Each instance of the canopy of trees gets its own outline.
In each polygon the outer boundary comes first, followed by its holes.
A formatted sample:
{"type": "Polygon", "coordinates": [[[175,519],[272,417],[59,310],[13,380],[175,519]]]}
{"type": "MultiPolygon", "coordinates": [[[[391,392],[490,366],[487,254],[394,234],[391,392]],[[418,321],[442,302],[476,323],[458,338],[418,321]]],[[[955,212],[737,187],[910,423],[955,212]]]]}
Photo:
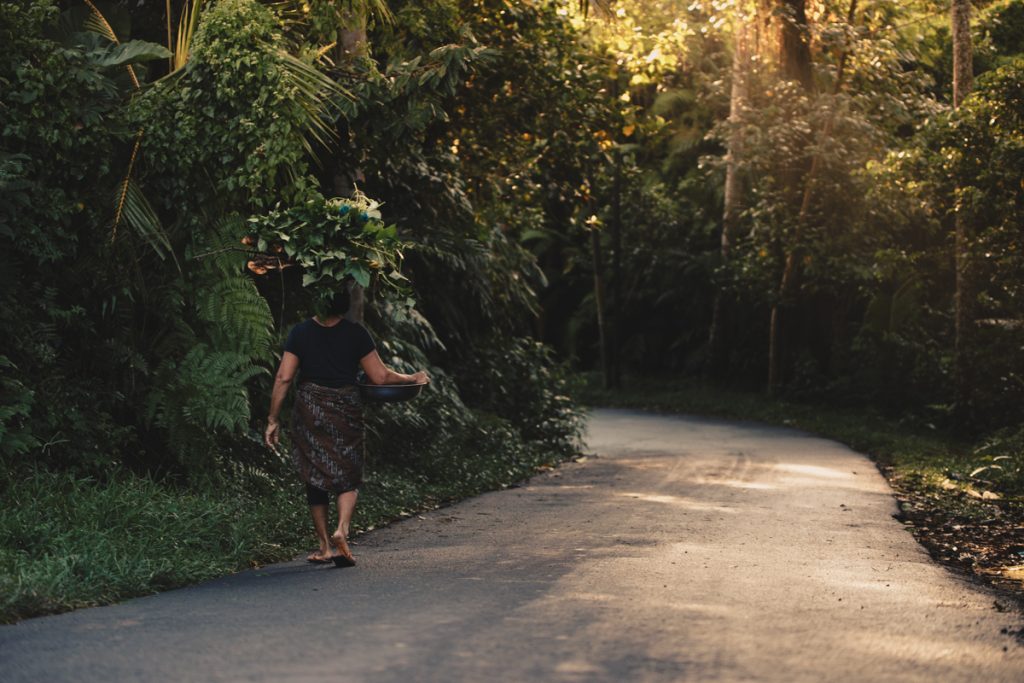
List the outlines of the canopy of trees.
{"type": "Polygon", "coordinates": [[[282,335],[332,288],[354,284],[354,311],[382,341],[387,361],[399,367],[430,366],[437,389],[422,401],[376,415],[378,447],[429,463],[457,442],[520,443],[567,453],[578,435],[578,414],[565,394],[551,348],[580,368],[598,368],[612,386],[627,372],[707,374],[746,387],[855,402],[1020,441],[1024,339],[1024,180],[1024,1],[936,2],[757,0],[567,2],[491,0],[261,2],[257,0],[32,0],[0,3],[0,292],[0,458],[11,464],[75,468],[99,475],[117,466],[202,480],[271,465],[253,437],[282,335]]]}

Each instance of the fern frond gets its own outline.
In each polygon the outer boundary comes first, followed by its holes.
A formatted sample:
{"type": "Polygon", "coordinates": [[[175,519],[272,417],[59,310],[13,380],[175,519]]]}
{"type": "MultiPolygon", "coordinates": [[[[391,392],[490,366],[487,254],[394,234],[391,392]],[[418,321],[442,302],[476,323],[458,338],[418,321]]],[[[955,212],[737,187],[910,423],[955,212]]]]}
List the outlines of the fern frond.
{"type": "Polygon", "coordinates": [[[228,351],[213,351],[203,343],[192,348],[178,363],[168,359],[161,368],[164,383],[154,388],[147,402],[147,420],[169,431],[179,433],[195,430],[234,431],[246,428],[250,418],[250,402],[245,382],[268,371],[264,368],[255,366],[245,354],[228,351]]]}
{"type": "Polygon", "coordinates": [[[239,272],[240,262],[238,253],[240,246],[240,237],[249,232],[243,217],[237,214],[228,214],[217,219],[209,224],[208,228],[195,237],[194,251],[199,253],[192,258],[200,259],[213,270],[226,274],[239,272]]]}
{"type": "Polygon", "coordinates": [[[210,285],[201,287],[197,295],[196,306],[199,317],[213,327],[218,347],[232,349],[251,358],[265,358],[270,355],[273,341],[273,317],[267,302],[259,293],[254,284],[247,276],[237,271],[230,274],[219,274],[220,279],[210,285]]]}

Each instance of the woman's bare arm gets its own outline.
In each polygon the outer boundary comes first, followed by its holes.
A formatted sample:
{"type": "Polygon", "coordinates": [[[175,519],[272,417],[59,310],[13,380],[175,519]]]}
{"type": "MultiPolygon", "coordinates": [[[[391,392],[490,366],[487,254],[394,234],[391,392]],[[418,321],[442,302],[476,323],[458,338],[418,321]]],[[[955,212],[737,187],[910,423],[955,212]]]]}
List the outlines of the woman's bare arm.
{"type": "Polygon", "coordinates": [[[272,392],[270,408],[268,416],[268,423],[265,434],[265,442],[267,446],[272,448],[276,446],[279,440],[279,415],[281,407],[300,365],[298,356],[285,350],[277,372],[272,392]]]}
{"type": "Polygon", "coordinates": [[[373,350],[360,360],[360,364],[372,384],[400,384],[425,383],[430,380],[423,370],[413,374],[404,374],[393,371],[384,364],[377,351],[373,350]]]}

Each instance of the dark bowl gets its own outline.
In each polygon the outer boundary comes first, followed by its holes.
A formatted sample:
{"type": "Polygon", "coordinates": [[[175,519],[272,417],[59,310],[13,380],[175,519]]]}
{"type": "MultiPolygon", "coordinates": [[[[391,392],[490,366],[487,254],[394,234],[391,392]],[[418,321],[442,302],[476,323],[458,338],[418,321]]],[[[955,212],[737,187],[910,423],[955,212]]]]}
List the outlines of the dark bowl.
{"type": "Polygon", "coordinates": [[[381,385],[361,384],[357,385],[361,396],[364,401],[379,402],[398,402],[410,400],[417,397],[426,383],[418,384],[393,384],[381,385]]]}

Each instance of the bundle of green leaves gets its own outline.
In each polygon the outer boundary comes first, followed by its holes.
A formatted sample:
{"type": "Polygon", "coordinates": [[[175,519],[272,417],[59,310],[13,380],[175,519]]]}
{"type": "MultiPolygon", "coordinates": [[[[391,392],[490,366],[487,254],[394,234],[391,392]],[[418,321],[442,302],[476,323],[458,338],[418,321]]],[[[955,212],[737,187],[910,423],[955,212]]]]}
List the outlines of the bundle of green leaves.
{"type": "Polygon", "coordinates": [[[251,232],[243,238],[242,243],[256,248],[256,255],[248,264],[249,269],[258,274],[266,273],[268,258],[282,267],[293,264],[303,268],[302,286],[309,291],[315,309],[322,310],[334,294],[347,285],[349,279],[363,287],[369,287],[372,281],[380,284],[379,292],[405,297],[407,279],[401,272],[401,266],[408,243],[399,238],[397,225],[387,225],[382,221],[379,203],[356,191],[352,199],[317,197],[299,205],[285,208],[279,206],[268,212],[250,217],[247,224],[251,232]]]}

